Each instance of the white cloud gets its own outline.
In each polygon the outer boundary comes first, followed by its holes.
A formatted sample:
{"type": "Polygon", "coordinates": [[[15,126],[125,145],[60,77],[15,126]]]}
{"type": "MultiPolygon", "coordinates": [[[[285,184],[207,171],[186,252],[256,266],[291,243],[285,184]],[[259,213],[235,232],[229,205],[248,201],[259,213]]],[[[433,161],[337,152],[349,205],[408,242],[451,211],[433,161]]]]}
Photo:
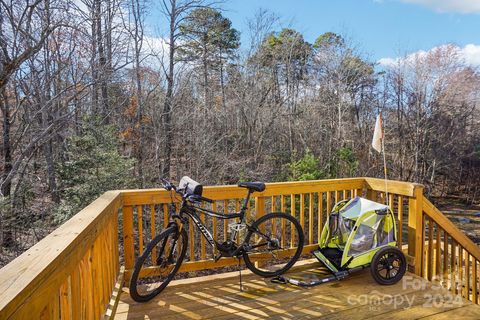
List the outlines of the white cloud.
{"type": "Polygon", "coordinates": [[[480,13],[480,0],[400,0],[401,2],[421,5],[434,10],[438,12],[456,12],[465,14],[474,13],[480,13]]]}
{"type": "Polygon", "coordinates": [[[480,45],[469,44],[464,47],[464,48],[460,49],[460,53],[464,58],[466,63],[472,65],[476,66],[480,66],[480,45]]]}
{"type": "Polygon", "coordinates": [[[382,58],[378,60],[378,62],[379,64],[385,66],[391,66],[395,65],[398,62],[398,58],[382,58]]]}
{"type": "MultiPolygon", "coordinates": [[[[468,44],[462,48],[455,46],[454,47],[459,58],[463,61],[468,65],[475,67],[480,67],[480,45],[468,44]]],[[[382,58],[377,61],[380,65],[385,66],[392,66],[402,61],[412,61],[425,55],[432,51],[437,50],[444,46],[438,46],[440,47],[435,47],[427,51],[420,50],[413,53],[409,54],[404,57],[395,57],[397,58],[388,57],[382,58]]],[[[452,46],[450,45],[443,45],[446,46],[452,46]]]]}

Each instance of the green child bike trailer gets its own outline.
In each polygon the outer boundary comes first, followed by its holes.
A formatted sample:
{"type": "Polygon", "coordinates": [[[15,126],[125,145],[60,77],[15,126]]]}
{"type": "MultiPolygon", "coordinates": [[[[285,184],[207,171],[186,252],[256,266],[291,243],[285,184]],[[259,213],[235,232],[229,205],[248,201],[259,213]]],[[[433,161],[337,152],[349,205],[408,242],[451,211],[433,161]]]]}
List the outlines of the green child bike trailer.
{"type": "Polygon", "coordinates": [[[390,285],[398,282],[403,276],[406,270],[406,260],[402,251],[397,248],[396,224],[393,213],[389,206],[359,197],[341,201],[335,205],[324,226],[320,237],[319,248],[311,252],[331,272],[331,276],[310,281],[299,280],[282,276],[276,277],[272,281],[278,283],[289,283],[301,286],[311,286],[342,279],[352,273],[369,267],[373,278],[378,283],[384,285],[390,285]]]}

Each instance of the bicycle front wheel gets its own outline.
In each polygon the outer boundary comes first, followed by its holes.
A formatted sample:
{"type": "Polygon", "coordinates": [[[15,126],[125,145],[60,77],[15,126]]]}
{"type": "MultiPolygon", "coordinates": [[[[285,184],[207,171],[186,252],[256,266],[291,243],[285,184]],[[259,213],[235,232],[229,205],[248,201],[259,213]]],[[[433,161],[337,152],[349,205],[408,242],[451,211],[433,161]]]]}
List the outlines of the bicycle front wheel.
{"type": "Polygon", "coordinates": [[[263,277],[270,277],[279,275],[291,268],[301,255],[304,243],[304,236],[303,231],[298,221],[293,217],[284,213],[269,213],[254,222],[250,230],[247,234],[245,240],[248,250],[243,256],[246,266],[254,273],[263,277]]]}
{"type": "Polygon", "coordinates": [[[187,235],[184,229],[180,233],[177,226],[172,226],[162,232],[149,243],[143,253],[138,259],[135,264],[131,278],[129,288],[132,299],[138,302],[145,302],[150,300],[162,291],[174,277],[184,259],[187,247],[187,235]]]}

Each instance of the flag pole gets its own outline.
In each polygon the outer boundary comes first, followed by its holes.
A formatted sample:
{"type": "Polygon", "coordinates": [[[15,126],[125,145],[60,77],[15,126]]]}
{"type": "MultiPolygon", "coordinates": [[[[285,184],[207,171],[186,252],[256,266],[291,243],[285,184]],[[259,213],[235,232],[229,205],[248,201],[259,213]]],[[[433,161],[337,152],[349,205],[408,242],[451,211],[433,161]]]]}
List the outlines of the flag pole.
{"type": "Polygon", "coordinates": [[[385,148],[385,133],[384,129],[383,122],[382,112],[380,112],[377,117],[375,124],[375,127],[372,141],[372,145],[373,149],[379,153],[383,153],[384,170],[385,182],[385,187],[386,205],[390,206],[389,200],[388,189],[388,183],[387,168],[385,148]]]}
{"type": "MultiPolygon", "coordinates": [[[[384,142],[385,138],[385,134],[383,132],[382,142],[382,146],[384,165],[384,170],[385,182],[385,186],[386,202],[387,206],[390,206],[389,199],[388,191],[388,187],[387,168],[386,161],[385,144],[384,142]]],[[[383,128],[382,129],[383,131],[383,128]]]]}

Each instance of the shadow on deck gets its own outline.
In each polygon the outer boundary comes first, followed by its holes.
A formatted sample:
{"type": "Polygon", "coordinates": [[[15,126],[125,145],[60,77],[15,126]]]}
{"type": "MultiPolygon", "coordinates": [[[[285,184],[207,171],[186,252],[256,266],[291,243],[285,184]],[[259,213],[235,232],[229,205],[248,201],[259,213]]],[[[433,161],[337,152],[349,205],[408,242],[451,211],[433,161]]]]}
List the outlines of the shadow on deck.
{"type": "MultiPolygon", "coordinates": [[[[367,269],[344,280],[308,288],[274,284],[247,271],[243,272],[243,293],[239,289],[238,271],[223,274],[173,281],[164,292],[148,303],[136,303],[130,297],[125,287],[121,296],[115,319],[255,319],[261,318],[278,319],[388,319],[480,319],[480,307],[456,295],[452,295],[449,291],[410,273],[406,274],[403,280],[392,286],[380,286],[372,279],[367,269]]],[[[294,269],[290,274],[314,275],[325,271],[318,269],[318,264],[309,263],[294,269]]]]}

